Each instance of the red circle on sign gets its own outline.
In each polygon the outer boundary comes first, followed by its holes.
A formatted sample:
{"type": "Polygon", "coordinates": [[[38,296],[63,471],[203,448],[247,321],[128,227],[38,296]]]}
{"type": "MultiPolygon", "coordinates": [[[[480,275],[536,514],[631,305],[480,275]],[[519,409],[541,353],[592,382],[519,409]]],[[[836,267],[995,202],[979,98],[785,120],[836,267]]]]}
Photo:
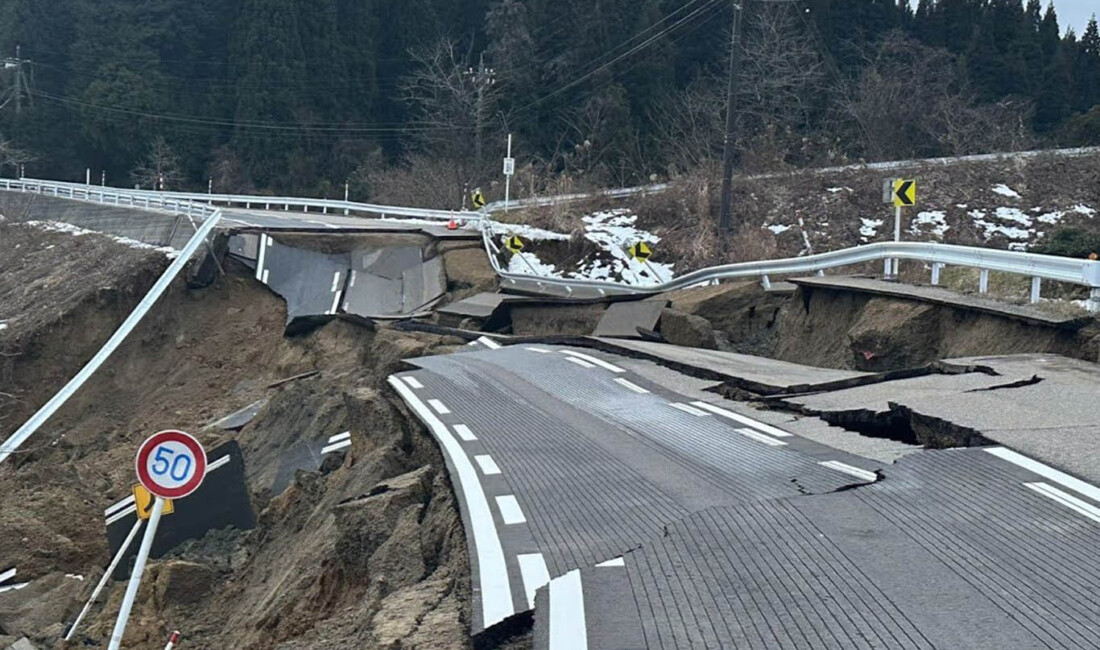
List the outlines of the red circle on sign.
{"type": "Polygon", "coordinates": [[[136,473],[141,484],[153,495],[167,499],[178,499],[193,493],[201,484],[205,476],[207,464],[206,454],[201,444],[191,435],[181,431],[167,430],[153,434],[142,443],[135,460],[136,473]],[[162,474],[165,478],[157,478],[155,470],[150,472],[149,459],[163,447],[156,461],[165,463],[166,469],[162,474]],[[174,481],[180,453],[191,458],[192,462],[187,464],[185,477],[174,481]]]}

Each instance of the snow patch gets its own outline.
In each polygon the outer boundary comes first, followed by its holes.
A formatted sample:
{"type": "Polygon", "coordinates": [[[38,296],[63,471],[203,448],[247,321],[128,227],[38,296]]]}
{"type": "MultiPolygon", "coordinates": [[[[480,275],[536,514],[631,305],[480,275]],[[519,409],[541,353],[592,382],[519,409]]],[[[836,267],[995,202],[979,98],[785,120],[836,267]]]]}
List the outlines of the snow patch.
{"type": "Polygon", "coordinates": [[[1072,208],[1073,211],[1091,218],[1096,214],[1097,210],[1085,205],[1079,204],[1072,208]]]}
{"type": "Polygon", "coordinates": [[[866,241],[874,237],[878,234],[878,228],[882,226],[884,222],[882,219],[873,219],[861,218],[861,226],[859,231],[863,240],[866,241]]]}
{"type": "MultiPolygon", "coordinates": [[[[560,233],[544,229],[537,228],[522,224],[509,224],[494,222],[490,222],[492,235],[496,236],[503,235],[515,235],[529,241],[566,241],[570,239],[570,235],[565,233],[560,233]]],[[[438,227],[439,222],[429,222],[438,227]]],[[[410,220],[400,220],[406,223],[410,220]]]]}
{"type": "Polygon", "coordinates": [[[998,184],[992,188],[992,191],[997,194],[1003,196],[1018,199],[1022,197],[1019,194],[1005,184],[998,184]]]}
{"type": "Polygon", "coordinates": [[[827,188],[826,191],[835,194],[844,191],[852,192],[853,190],[847,187],[835,187],[831,188],[827,188]]]}
{"type": "Polygon", "coordinates": [[[771,231],[774,235],[778,235],[792,228],[792,226],[788,225],[777,224],[775,225],[769,225],[764,227],[771,231]]]}
{"type": "Polygon", "coordinates": [[[509,260],[507,270],[509,273],[522,274],[531,274],[552,277],[562,277],[557,271],[555,265],[543,263],[535,253],[521,252],[512,255],[509,260]]]}
{"type": "Polygon", "coordinates": [[[81,236],[90,234],[103,236],[134,249],[152,250],[164,253],[169,259],[173,259],[180,253],[176,249],[165,246],[156,246],[132,239],[82,228],[68,223],[53,221],[25,221],[27,225],[40,228],[48,231],[61,232],[67,232],[75,236],[81,236]]]}
{"type": "Polygon", "coordinates": [[[1032,218],[1017,208],[1000,207],[995,210],[995,217],[1001,220],[1020,224],[1021,226],[1030,227],[1033,223],[1032,218]]]}
{"type": "Polygon", "coordinates": [[[1043,223],[1054,225],[1059,223],[1065,215],[1065,213],[1061,211],[1056,211],[1043,214],[1037,217],[1036,220],[1043,223]]]}
{"type": "Polygon", "coordinates": [[[0,331],[6,330],[8,328],[8,324],[5,322],[0,321],[0,331]]]}
{"type": "Polygon", "coordinates": [[[930,226],[930,232],[937,237],[942,238],[946,231],[950,229],[946,222],[946,214],[942,211],[926,211],[918,213],[916,217],[912,220],[909,230],[910,234],[921,234],[924,230],[923,226],[930,226]]]}

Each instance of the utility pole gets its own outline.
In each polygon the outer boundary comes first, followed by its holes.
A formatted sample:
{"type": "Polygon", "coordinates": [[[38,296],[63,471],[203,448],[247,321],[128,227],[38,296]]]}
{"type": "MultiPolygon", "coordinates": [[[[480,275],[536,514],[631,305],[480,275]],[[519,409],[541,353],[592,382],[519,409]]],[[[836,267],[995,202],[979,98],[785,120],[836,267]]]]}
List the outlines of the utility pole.
{"type": "Polygon", "coordinates": [[[479,64],[477,70],[470,68],[465,72],[475,85],[477,94],[475,113],[476,130],[475,141],[475,173],[480,173],[483,161],[482,155],[483,151],[483,131],[485,119],[485,97],[487,89],[495,84],[495,70],[484,65],[484,54],[479,55],[479,64]]]}
{"type": "Polygon", "coordinates": [[[740,71],[741,29],[744,3],[748,0],[732,0],[733,12],[727,102],[726,130],[724,140],[722,192],[718,225],[723,247],[727,245],[731,229],[731,197],[733,176],[736,159],[735,143],[737,79],[740,71]]]}
{"type": "Polygon", "coordinates": [[[3,66],[4,70],[14,69],[11,92],[0,106],[1,108],[14,98],[16,114],[21,114],[25,95],[28,104],[33,106],[33,96],[31,92],[31,86],[27,78],[25,68],[32,61],[21,59],[21,46],[15,45],[15,57],[8,57],[3,59],[3,66]]]}

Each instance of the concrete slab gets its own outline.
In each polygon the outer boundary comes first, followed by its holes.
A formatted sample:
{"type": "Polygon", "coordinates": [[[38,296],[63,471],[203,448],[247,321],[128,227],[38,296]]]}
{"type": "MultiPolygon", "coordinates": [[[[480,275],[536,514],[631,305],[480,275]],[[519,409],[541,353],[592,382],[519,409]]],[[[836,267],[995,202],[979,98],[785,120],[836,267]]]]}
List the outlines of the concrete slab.
{"type": "Polygon", "coordinates": [[[871,376],[867,373],[811,367],[788,362],[741,354],[694,348],[689,348],[654,342],[603,338],[594,338],[600,347],[628,356],[634,356],[653,360],[676,369],[691,368],[694,374],[732,383],[737,386],[765,395],[786,392],[804,392],[812,389],[816,385],[871,376]]]}
{"type": "Polygon", "coordinates": [[[1032,323],[1071,329],[1078,329],[1094,319],[1090,316],[1068,316],[1049,313],[1032,306],[1015,305],[986,298],[958,293],[939,287],[903,284],[868,278],[844,276],[824,276],[826,277],[793,278],[791,282],[801,287],[862,293],[899,298],[981,312],[1032,323]]]}
{"type": "Polygon", "coordinates": [[[655,331],[662,312],[669,305],[667,300],[656,299],[640,301],[620,302],[611,304],[603,314],[593,333],[597,337],[607,337],[637,339],[642,338],[637,328],[655,331]]]}

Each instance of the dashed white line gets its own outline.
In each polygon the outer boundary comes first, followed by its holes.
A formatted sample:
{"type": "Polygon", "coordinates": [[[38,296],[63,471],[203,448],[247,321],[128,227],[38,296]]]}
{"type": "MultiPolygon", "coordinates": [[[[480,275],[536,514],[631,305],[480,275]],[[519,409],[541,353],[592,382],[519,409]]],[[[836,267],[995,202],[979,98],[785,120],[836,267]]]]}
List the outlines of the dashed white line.
{"type": "Polygon", "coordinates": [[[633,383],[628,380],[621,378],[615,377],[614,381],[619,384],[636,393],[643,394],[647,394],[651,392],[648,390],[633,383]]]}
{"type": "Polygon", "coordinates": [[[770,446],[785,446],[787,443],[765,435],[747,427],[742,427],[740,428],[735,428],[734,431],[746,437],[770,446]]]}
{"type": "Polygon", "coordinates": [[[571,357],[581,359],[595,365],[611,371],[615,373],[620,373],[625,372],[625,370],[615,365],[593,356],[570,350],[561,350],[562,353],[570,356],[571,357]]]}
{"type": "Polygon", "coordinates": [[[262,277],[262,283],[267,284],[268,284],[269,276],[269,269],[265,269],[263,272],[262,277]]]}
{"type": "Polygon", "coordinates": [[[321,453],[322,455],[330,453],[348,447],[350,447],[352,443],[350,439],[328,445],[322,448],[321,453]]]}
{"type": "Polygon", "coordinates": [[[549,639],[549,650],[587,650],[587,632],[580,570],[573,570],[549,583],[550,604],[548,633],[549,639]]]}
{"type": "Polygon", "coordinates": [[[595,365],[580,359],[571,357],[567,357],[566,360],[587,369],[591,369],[596,367],[595,365]]]}
{"type": "Polygon", "coordinates": [[[475,455],[474,459],[481,469],[484,475],[498,475],[502,473],[500,469],[490,455],[475,455]]]}
{"type": "Polygon", "coordinates": [[[699,408],[735,421],[744,425],[749,426],[775,437],[790,437],[792,434],[776,427],[760,422],[752,418],[720,408],[706,402],[696,401],[691,404],[699,408]]]}
{"type": "Polygon", "coordinates": [[[525,347],[526,350],[538,353],[546,354],[550,352],[549,350],[541,348],[535,347],[525,347]]]}
{"type": "Polygon", "coordinates": [[[267,234],[261,234],[259,238],[257,264],[255,278],[265,283],[266,285],[266,277],[264,273],[264,263],[266,255],[267,239],[267,234]]]}
{"type": "Polygon", "coordinates": [[[115,522],[124,518],[128,515],[136,512],[136,504],[132,503],[133,499],[131,496],[131,504],[127,507],[117,512],[106,520],[104,524],[108,526],[115,522]]]}
{"type": "Polygon", "coordinates": [[[487,628],[514,614],[510,582],[502,546],[488,501],[475,470],[461,446],[444,425],[403,382],[391,375],[387,380],[434,433],[455,468],[459,485],[467,506],[477,557],[479,584],[481,595],[483,627],[487,628]]]}
{"type": "Polygon", "coordinates": [[[498,343],[490,338],[486,336],[481,336],[476,340],[486,347],[493,349],[500,349],[502,346],[498,343]]]}
{"type": "Polygon", "coordinates": [[[625,567],[625,561],[623,557],[618,557],[596,564],[595,567],[598,568],[621,567],[625,567]]]}
{"type": "Polygon", "coordinates": [[[838,461],[832,460],[830,461],[821,461],[819,464],[869,482],[874,482],[878,480],[878,476],[873,472],[838,461]]]}
{"type": "Polygon", "coordinates": [[[336,292],[341,277],[341,273],[338,271],[334,273],[334,277],[331,288],[330,292],[336,292]]]}
{"type": "Polygon", "coordinates": [[[331,436],[328,440],[329,443],[332,443],[347,439],[351,437],[350,431],[345,431],[345,432],[331,436]]]}
{"type": "Polygon", "coordinates": [[[1100,489],[1092,485],[1023,455],[1003,447],[988,448],[985,451],[1007,461],[1029,470],[1036,474],[1081,494],[1100,504],[1100,489]]]}
{"type": "Polygon", "coordinates": [[[464,424],[454,424],[454,429],[457,435],[464,441],[468,442],[477,440],[476,436],[472,432],[468,426],[464,424]]]}
{"type": "Polygon", "coordinates": [[[677,409],[696,416],[705,416],[708,414],[703,411],[683,403],[669,403],[670,406],[677,409]]]}
{"type": "Polygon", "coordinates": [[[428,402],[431,406],[437,413],[441,415],[445,415],[451,413],[447,406],[443,404],[440,400],[436,399],[429,399],[428,402]]]}
{"type": "Polygon", "coordinates": [[[536,591],[550,582],[549,573],[542,554],[537,552],[532,554],[518,554],[517,558],[528,601],[529,607],[534,608],[536,591]]]}
{"type": "Polygon", "coordinates": [[[1026,483],[1025,486],[1051,499],[1056,501],[1094,521],[1100,524],[1100,509],[1070,494],[1045,483],[1039,482],[1035,483],[1026,483]]]}
{"type": "Polygon", "coordinates": [[[496,497],[497,505],[504,523],[508,525],[520,524],[527,521],[519,505],[518,501],[514,495],[505,495],[496,497]]]}
{"type": "Polygon", "coordinates": [[[402,378],[411,388],[416,389],[420,389],[424,386],[414,377],[410,376],[406,376],[402,378]]]}

